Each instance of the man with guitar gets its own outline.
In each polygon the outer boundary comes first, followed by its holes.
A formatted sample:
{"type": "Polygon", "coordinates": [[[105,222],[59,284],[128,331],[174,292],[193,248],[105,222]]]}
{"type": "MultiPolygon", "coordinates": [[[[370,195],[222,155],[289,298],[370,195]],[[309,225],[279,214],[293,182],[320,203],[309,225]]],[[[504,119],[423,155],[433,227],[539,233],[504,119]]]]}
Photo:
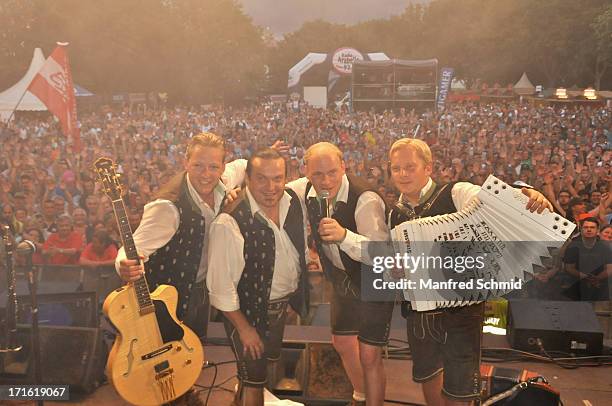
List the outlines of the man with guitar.
{"type": "Polygon", "coordinates": [[[276,150],[269,148],[257,152],[249,159],[246,170],[247,186],[233,202],[229,204],[211,225],[209,249],[209,269],[207,280],[211,304],[224,313],[226,331],[238,363],[239,389],[233,404],[237,406],[263,406],[263,388],[267,381],[267,370],[271,362],[279,360],[288,303],[303,314],[308,310],[306,273],[304,212],[298,196],[291,190],[285,188],[286,170],[284,159],[276,150]]]}
{"type": "MultiPolygon", "coordinates": [[[[210,223],[221,209],[226,193],[240,184],[246,160],[238,160],[225,164],[225,147],[223,138],[211,133],[203,133],[193,137],[187,146],[185,160],[185,169],[163,186],[157,195],[157,199],[145,205],[141,223],[134,233],[133,238],[137,250],[147,264],[147,279],[152,291],[160,284],[174,285],[178,289],[179,298],[177,316],[200,337],[205,336],[208,314],[208,306],[206,296],[205,280],[207,269],[208,234],[210,223]]],[[[143,263],[126,259],[125,249],[121,247],[115,263],[121,277],[126,283],[139,279],[144,271],[143,263]]],[[[188,394],[190,399],[186,399],[189,404],[195,404],[198,400],[188,394]]]]}

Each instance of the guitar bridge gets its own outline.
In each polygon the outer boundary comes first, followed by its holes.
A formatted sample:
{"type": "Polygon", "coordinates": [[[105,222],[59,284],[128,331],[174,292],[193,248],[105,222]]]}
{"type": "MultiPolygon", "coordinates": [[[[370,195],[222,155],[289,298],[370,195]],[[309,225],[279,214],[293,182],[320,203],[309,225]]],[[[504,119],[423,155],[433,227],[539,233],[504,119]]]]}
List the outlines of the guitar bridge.
{"type": "Polygon", "coordinates": [[[170,401],[176,398],[176,394],[174,386],[173,377],[173,369],[171,368],[156,374],[155,379],[157,383],[163,399],[165,403],[170,401]]]}
{"type": "Polygon", "coordinates": [[[169,369],[156,374],[155,378],[157,381],[162,380],[167,377],[172,375],[174,371],[173,370],[172,368],[169,369]]]}

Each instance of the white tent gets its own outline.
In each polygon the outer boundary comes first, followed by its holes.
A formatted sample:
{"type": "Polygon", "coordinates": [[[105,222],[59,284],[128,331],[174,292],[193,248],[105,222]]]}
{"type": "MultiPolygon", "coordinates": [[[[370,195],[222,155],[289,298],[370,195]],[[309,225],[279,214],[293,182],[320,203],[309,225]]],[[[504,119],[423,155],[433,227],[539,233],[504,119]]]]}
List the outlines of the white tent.
{"type": "Polygon", "coordinates": [[[535,93],[535,86],[531,83],[526,74],[526,72],[524,72],[519,81],[515,84],[513,88],[514,92],[520,95],[530,95],[534,93],[535,93]]]}
{"type": "Polygon", "coordinates": [[[77,84],[74,84],[74,92],[76,97],[90,97],[95,95],[90,91],[87,89],[82,87],[77,84]]]}
{"type": "MultiPolygon", "coordinates": [[[[313,52],[307,54],[304,58],[291,68],[288,73],[288,88],[290,89],[298,86],[302,75],[314,66],[318,65],[330,60],[333,54],[321,53],[311,53],[313,52]]],[[[389,60],[389,58],[384,52],[378,52],[374,53],[368,53],[366,58],[372,61],[378,61],[389,60]]]]}
{"type": "MultiPolygon", "coordinates": [[[[32,60],[26,74],[15,84],[11,87],[0,93],[0,120],[7,120],[34,77],[40,70],[45,61],[41,48],[35,48],[32,60]]],[[[47,111],[46,106],[35,96],[31,92],[26,92],[17,109],[19,111],[47,111]]]]}
{"type": "Polygon", "coordinates": [[[302,74],[308,70],[313,66],[324,62],[327,58],[327,54],[323,53],[313,53],[309,53],[300,61],[289,70],[288,87],[289,88],[296,86],[299,82],[302,74]]]}
{"type": "Polygon", "coordinates": [[[463,91],[468,89],[467,88],[465,81],[463,80],[458,79],[454,78],[451,83],[451,90],[463,91]]]}

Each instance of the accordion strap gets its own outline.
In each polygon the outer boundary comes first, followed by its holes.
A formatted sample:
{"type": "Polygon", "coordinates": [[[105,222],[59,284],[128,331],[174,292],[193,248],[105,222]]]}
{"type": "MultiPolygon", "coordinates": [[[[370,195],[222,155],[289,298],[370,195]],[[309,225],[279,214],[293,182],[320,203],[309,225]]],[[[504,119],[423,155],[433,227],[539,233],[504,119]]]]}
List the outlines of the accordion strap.
{"type": "Polygon", "coordinates": [[[425,203],[417,216],[417,218],[423,217],[431,208],[431,207],[437,200],[441,194],[441,193],[451,184],[447,183],[440,188],[433,197],[432,197],[425,203]]]}
{"type": "Polygon", "coordinates": [[[405,205],[401,200],[395,205],[394,209],[389,211],[387,219],[388,224],[392,224],[393,222],[392,216],[394,211],[396,211],[401,214],[400,222],[413,220],[418,219],[422,217],[427,214],[431,207],[437,200],[441,194],[449,185],[453,185],[453,183],[449,183],[442,186],[436,191],[428,192],[430,195],[425,203],[416,207],[416,208],[420,208],[418,215],[415,209],[410,206],[405,205]]]}

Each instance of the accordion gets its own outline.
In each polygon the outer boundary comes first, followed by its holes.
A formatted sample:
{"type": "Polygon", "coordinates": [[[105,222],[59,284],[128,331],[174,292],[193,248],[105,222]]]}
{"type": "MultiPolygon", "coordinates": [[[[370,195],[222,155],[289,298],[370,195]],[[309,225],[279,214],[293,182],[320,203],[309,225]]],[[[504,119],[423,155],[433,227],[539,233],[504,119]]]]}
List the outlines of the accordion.
{"type": "MultiPolygon", "coordinates": [[[[541,257],[551,257],[549,249],[560,248],[571,235],[575,227],[573,223],[559,215],[545,210],[541,213],[531,212],[525,208],[530,199],[519,190],[490,175],[475,198],[463,209],[455,213],[416,219],[399,224],[391,232],[395,252],[404,262],[398,273],[405,278],[404,298],[409,301],[414,310],[425,311],[448,307],[469,305],[495,297],[499,297],[522,287],[523,283],[533,278],[534,265],[542,266],[541,257]]],[[[385,275],[385,279],[397,278],[398,272],[390,272],[385,275]]]]}

